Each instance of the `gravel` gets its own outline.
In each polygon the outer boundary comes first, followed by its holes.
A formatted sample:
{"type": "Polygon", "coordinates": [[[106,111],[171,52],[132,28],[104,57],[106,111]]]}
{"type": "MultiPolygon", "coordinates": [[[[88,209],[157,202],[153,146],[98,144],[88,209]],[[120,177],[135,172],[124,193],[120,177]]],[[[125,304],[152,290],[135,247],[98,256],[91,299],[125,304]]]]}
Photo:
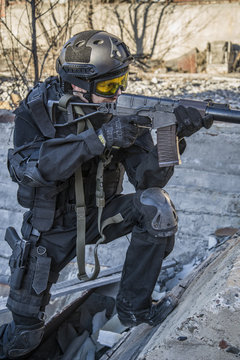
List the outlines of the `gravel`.
{"type": "Polygon", "coordinates": [[[218,103],[226,103],[235,108],[240,108],[240,78],[237,73],[235,78],[234,73],[229,76],[212,76],[205,74],[161,74],[155,73],[147,79],[142,80],[136,77],[132,76],[132,79],[127,90],[130,93],[142,94],[148,96],[179,98],[187,98],[203,100],[210,99],[218,103]]]}
{"type": "MultiPolygon", "coordinates": [[[[239,73],[234,73],[226,75],[192,74],[172,73],[162,74],[160,70],[149,73],[134,70],[134,72],[130,74],[130,79],[127,91],[129,93],[142,94],[148,96],[179,98],[191,98],[203,100],[207,99],[211,99],[215,102],[220,103],[227,103],[236,108],[240,108],[240,77],[239,73]]],[[[11,94],[18,94],[22,99],[27,95],[27,88],[18,80],[0,78],[0,103],[5,102],[9,103],[11,109],[17,105],[13,103],[11,94]]]]}

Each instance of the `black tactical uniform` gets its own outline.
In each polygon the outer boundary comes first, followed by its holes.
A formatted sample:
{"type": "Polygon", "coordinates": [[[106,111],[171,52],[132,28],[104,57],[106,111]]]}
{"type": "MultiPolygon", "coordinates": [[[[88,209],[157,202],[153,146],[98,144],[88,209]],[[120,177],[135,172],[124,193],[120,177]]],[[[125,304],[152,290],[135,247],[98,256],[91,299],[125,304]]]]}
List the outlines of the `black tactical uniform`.
{"type": "MultiPolygon", "coordinates": [[[[41,122],[40,118],[35,120],[31,115],[28,106],[32,98],[39,89],[38,85],[16,111],[14,140],[15,146],[15,153],[10,155],[13,159],[20,156],[19,168],[14,168],[14,160],[10,161],[10,170],[15,178],[19,182],[18,199],[20,204],[31,209],[25,216],[22,231],[22,235],[26,241],[31,237],[37,237],[37,246],[45,246],[47,256],[51,258],[51,269],[54,273],[53,277],[75,256],[76,234],[76,218],[75,205],[74,174],[80,163],[82,167],[87,211],[87,228],[86,239],[88,244],[94,244],[99,237],[97,226],[96,189],[96,173],[100,155],[105,151],[94,129],[87,130],[77,135],[76,125],[57,129],[53,139],[45,138],[36,122],[41,122]]],[[[166,241],[155,237],[155,233],[149,234],[145,224],[148,220],[145,211],[141,212],[139,204],[139,197],[143,190],[155,187],[160,188],[164,187],[173,173],[173,168],[158,168],[157,153],[149,131],[145,130],[137,139],[133,145],[125,149],[113,149],[111,161],[104,171],[104,186],[106,205],[103,214],[103,219],[118,213],[122,215],[124,220],[118,224],[110,225],[105,230],[107,242],[131,232],[135,240],[131,242],[130,249],[136,241],[144,240],[143,254],[129,251],[130,260],[128,266],[135,265],[136,259],[142,259],[139,268],[149,279],[137,275],[128,290],[133,292],[133,302],[139,304],[139,309],[148,308],[151,294],[160,270],[162,258],[171,251],[173,244],[173,236],[166,241]],[[126,171],[129,179],[136,189],[136,194],[121,195],[124,170],[126,171]],[[138,278],[141,283],[137,297],[132,287],[138,278]],[[161,255],[156,257],[158,247],[161,255]],[[165,246],[159,246],[161,242],[166,242],[165,246]],[[152,255],[147,250],[147,243],[152,255]],[[151,270],[152,265],[156,270],[151,270]]],[[[19,311],[19,315],[36,316],[40,309],[31,312],[28,305],[32,302],[32,298],[25,297],[26,307],[21,305],[22,299],[16,295],[12,296],[11,291],[8,303],[9,308],[15,312],[19,311]]],[[[56,99],[61,97],[61,90],[57,79],[46,80],[47,99],[56,99]]],[[[59,112],[59,122],[65,113],[59,112]]],[[[41,296],[37,296],[36,301],[40,305],[39,300],[41,296]]],[[[43,291],[43,285],[36,281],[43,291]]],[[[132,278],[136,270],[130,273],[132,278]]]]}
{"type": "MultiPolygon", "coordinates": [[[[19,255],[13,252],[10,264],[12,274],[7,305],[13,314],[13,322],[0,328],[0,358],[16,358],[29,352],[38,345],[43,334],[43,318],[44,310],[50,299],[49,292],[51,285],[57,281],[59,272],[76,254],[75,173],[81,164],[82,170],[86,208],[86,244],[94,244],[100,237],[97,224],[96,189],[96,172],[101,156],[106,153],[111,153],[111,160],[104,170],[103,180],[106,204],[102,214],[102,221],[117,214],[121,213],[122,221],[107,226],[104,233],[108,242],[131,232],[132,236],[126,257],[117,302],[117,308],[120,320],[125,324],[131,326],[144,322],[154,324],[159,322],[158,314],[162,310],[151,305],[151,295],[161,268],[163,258],[172,251],[174,243],[174,235],[177,230],[177,215],[167,193],[162,189],[173,174],[173,167],[159,168],[156,150],[149,130],[142,130],[136,135],[133,144],[118,148],[106,148],[100,140],[98,130],[107,128],[109,119],[100,114],[90,118],[93,128],[86,128],[78,135],[76,123],[58,128],[51,121],[47,107],[47,100],[60,100],[65,90],[57,78],[51,77],[33,89],[15,112],[14,150],[9,151],[9,170],[13,180],[19,184],[18,197],[19,204],[29,209],[24,216],[22,231],[22,238],[31,245],[28,254],[27,266],[21,279],[16,281],[17,258],[19,255]],[[124,170],[137,191],[133,194],[121,195],[124,170]],[[29,342],[26,346],[26,335],[29,342]]],[[[58,111],[55,117],[58,124],[64,124],[68,122],[67,112],[58,111]]],[[[92,112],[91,106],[85,108],[85,112],[92,112]]],[[[183,152],[184,146],[184,139],[181,143],[183,152]]],[[[90,32],[90,37],[98,32],[90,32]]]]}

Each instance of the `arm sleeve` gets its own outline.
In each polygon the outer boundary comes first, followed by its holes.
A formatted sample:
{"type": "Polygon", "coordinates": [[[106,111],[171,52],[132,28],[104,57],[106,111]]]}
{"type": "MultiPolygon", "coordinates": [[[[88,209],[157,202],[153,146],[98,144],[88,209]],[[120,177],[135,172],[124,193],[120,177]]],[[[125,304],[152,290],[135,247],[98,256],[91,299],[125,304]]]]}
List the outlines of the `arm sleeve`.
{"type": "Polygon", "coordinates": [[[63,138],[46,139],[41,135],[36,127],[26,118],[16,117],[15,122],[14,142],[15,144],[15,153],[21,156],[21,161],[17,161],[18,165],[16,173],[20,181],[29,181],[25,179],[30,179],[28,185],[31,186],[51,186],[53,182],[60,181],[64,181],[74,174],[78,167],[83,163],[94,157],[100,155],[105,149],[92,128],[77,135],[72,134],[63,138]]]}
{"type": "Polygon", "coordinates": [[[77,169],[80,165],[94,157],[102,154],[104,147],[93,129],[90,129],[77,135],[72,134],[64,138],[51,139],[44,142],[41,146],[39,153],[39,159],[38,168],[40,172],[45,179],[50,181],[61,180],[63,181],[70,177],[77,169]]]}

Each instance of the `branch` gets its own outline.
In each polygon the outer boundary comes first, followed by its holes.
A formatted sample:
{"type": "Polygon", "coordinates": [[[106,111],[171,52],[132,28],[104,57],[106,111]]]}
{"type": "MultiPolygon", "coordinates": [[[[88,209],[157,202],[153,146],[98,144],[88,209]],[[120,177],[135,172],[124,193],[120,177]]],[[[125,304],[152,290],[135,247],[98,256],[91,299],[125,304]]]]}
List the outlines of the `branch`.
{"type": "Polygon", "coordinates": [[[39,4],[43,4],[42,0],[39,0],[35,5],[37,8],[39,4]]]}
{"type": "Polygon", "coordinates": [[[61,24],[60,26],[59,23],[58,24],[57,19],[55,15],[54,11],[52,11],[51,14],[53,20],[58,29],[61,28],[61,24]]]}
{"type": "Polygon", "coordinates": [[[119,13],[118,12],[118,6],[117,4],[114,8],[114,14],[116,15],[118,22],[119,27],[120,29],[121,35],[121,39],[123,39],[123,34],[124,22],[121,18],[119,13]]]}
{"type": "MultiPolygon", "coordinates": [[[[123,19],[121,17],[118,11],[118,5],[116,5],[115,9],[114,7],[114,12],[118,20],[119,25],[121,33],[121,37],[123,40],[124,36],[124,30],[126,30],[129,38],[134,42],[134,35],[133,37],[130,31],[129,33],[129,29],[126,26],[123,19]]],[[[129,8],[130,10],[130,7],[129,8]]],[[[129,13],[130,15],[130,12],[129,13]]]]}
{"type": "Polygon", "coordinates": [[[89,4],[90,2],[88,9],[87,19],[88,23],[90,29],[94,29],[93,21],[92,17],[93,19],[93,12],[94,14],[93,8],[94,10],[93,1],[94,0],[89,0],[89,4]]]}
{"type": "Polygon", "coordinates": [[[28,47],[19,40],[14,34],[2,18],[0,18],[1,23],[4,25],[13,38],[23,47],[27,50],[31,52],[31,48],[28,47]]]}
{"type": "Polygon", "coordinates": [[[6,56],[6,60],[7,58],[10,62],[12,66],[12,67],[22,80],[25,85],[28,86],[28,83],[25,76],[22,75],[22,73],[15,64],[15,62],[10,58],[12,57],[7,57],[7,54],[6,56]]]}
{"type": "Polygon", "coordinates": [[[132,9],[132,5],[133,5],[132,3],[129,7],[129,15],[132,28],[134,29],[134,25],[131,11],[132,9]]]}
{"type": "Polygon", "coordinates": [[[154,37],[153,44],[150,55],[150,59],[152,57],[156,46],[157,38],[159,32],[159,28],[166,9],[172,2],[172,0],[167,0],[161,11],[158,21],[157,27],[155,33],[154,37]]]}
{"type": "MultiPolygon", "coordinates": [[[[50,5],[50,8],[49,8],[44,12],[40,14],[36,17],[36,20],[48,13],[50,10],[51,12],[53,8],[58,4],[60,0],[57,0],[55,3],[50,5]]],[[[38,4],[42,2],[40,0],[38,4]]]]}
{"type": "Polygon", "coordinates": [[[77,7],[78,6],[74,7],[70,13],[68,13],[68,15],[66,23],[61,27],[59,27],[59,29],[56,35],[55,36],[54,40],[53,40],[51,45],[48,48],[45,54],[42,62],[40,71],[40,75],[39,77],[41,78],[43,71],[44,66],[47,58],[51,49],[56,45],[56,39],[58,38],[65,28],[68,28],[69,23],[77,7]]]}
{"type": "MultiPolygon", "coordinates": [[[[139,3],[134,10],[134,25],[133,29],[135,36],[135,40],[138,42],[139,39],[138,34],[138,11],[141,5],[140,3],[139,3]]],[[[138,48],[138,43],[137,45],[138,48]]]]}
{"type": "Polygon", "coordinates": [[[144,20],[143,22],[142,33],[140,37],[142,42],[143,42],[144,36],[144,35],[146,31],[147,26],[146,25],[148,18],[148,13],[150,8],[153,4],[153,2],[150,2],[146,8],[145,12],[144,13],[144,20]]]}

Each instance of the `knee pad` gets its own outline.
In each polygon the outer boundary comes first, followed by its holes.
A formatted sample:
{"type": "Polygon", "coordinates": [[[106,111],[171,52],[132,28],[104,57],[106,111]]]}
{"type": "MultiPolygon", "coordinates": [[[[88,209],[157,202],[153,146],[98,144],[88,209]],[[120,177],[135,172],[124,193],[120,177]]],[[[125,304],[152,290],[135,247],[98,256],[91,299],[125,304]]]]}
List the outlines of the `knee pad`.
{"type": "Polygon", "coordinates": [[[134,203],[138,211],[140,212],[143,224],[142,224],[149,234],[155,237],[167,237],[171,236],[176,233],[177,229],[178,219],[176,211],[174,206],[170,199],[168,193],[160,188],[154,187],[155,188],[150,188],[143,191],[139,192],[136,196],[134,203]]]}

